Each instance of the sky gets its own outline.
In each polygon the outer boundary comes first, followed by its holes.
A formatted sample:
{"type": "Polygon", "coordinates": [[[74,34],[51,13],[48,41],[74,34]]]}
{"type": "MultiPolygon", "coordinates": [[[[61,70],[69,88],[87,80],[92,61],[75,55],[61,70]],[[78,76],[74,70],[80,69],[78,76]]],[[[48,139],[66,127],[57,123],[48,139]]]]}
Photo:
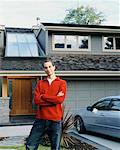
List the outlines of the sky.
{"type": "Polygon", "coordinates": [[[32,27],[32,26],[37,24],[37,22],[36,18],[38,17],[40,18],[40,22],[44,22],[59,23],[63,20],[65,16],[69,9],[78,8],[76,7],[83,6],[88,6],[93,7],[96,11],[97,12],[102,12],[106,21],[101,24],[105,25],[120,26],[120,0],[0,0],[0,25],[4,25],[7,27],[32,27]]]}

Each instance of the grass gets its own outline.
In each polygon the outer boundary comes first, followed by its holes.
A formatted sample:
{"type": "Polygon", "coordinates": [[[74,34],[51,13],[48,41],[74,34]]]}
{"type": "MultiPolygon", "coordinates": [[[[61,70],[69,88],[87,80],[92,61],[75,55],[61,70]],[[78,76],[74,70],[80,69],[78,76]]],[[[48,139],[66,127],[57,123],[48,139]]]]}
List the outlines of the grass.
{"type": "MultiPolygon", "coordinates": [[[[25,150],[25,146],[0,146],[0,149],[12,149],[21,150],[25,150]]],[[[51,150],[51,148],[49,147],[42,146],[40,145],[38,150],[51,150]]],[[[65,150],[63,147],[61,150],[65,150]]]]}
{"type": "MultiPolygon", "coordinates": [[[[12,149],[21,150],[25,150],[25,146],[0,146],[0,149],[12,149]]],[[[38,150],[50,150],[50,147],[41,146],[40,145],[38,150]]]]}

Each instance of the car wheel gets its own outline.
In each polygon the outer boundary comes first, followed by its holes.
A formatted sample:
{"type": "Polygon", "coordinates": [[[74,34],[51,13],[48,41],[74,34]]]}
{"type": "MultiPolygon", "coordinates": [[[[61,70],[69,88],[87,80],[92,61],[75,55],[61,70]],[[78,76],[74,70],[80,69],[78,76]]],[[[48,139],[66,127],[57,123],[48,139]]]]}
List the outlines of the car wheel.
{"type": "Polygon", "coordinates": [[[78,132],[79,133],[84,133],[85,131],[85,129],[83,121],[81,117],[80,116],[76,116],[75,119],[75,124],[74,124],[76,129],[78,132]]]}

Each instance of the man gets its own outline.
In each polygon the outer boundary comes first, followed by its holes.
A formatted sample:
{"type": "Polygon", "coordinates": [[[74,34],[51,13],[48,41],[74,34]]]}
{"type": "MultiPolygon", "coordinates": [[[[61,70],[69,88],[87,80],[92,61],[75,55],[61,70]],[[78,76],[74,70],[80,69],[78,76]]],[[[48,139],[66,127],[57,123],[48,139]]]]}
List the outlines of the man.
{"type": "Polygon", "coordinates": [[[64,101],[66,93],[66,81],[61,79],[55,75],[55,67],[53,63],[50,59],[46,59],[46,60],[44,63],[44,70],[47,75],[48,76],[44,79],[39,81],[35,89],[34,94],[34,103],[38,106],[38,110],[36,115],[36,119],[34,123],[29,136],[26,143],[26,150],[37,150],[41,139],[45,133],[47,133],[50,139],[51,143],[51,149],[54,150],[60,150],[60,146],[61,132],[62,126],[61,122],[63,115],[62,104],[64,101]]]}

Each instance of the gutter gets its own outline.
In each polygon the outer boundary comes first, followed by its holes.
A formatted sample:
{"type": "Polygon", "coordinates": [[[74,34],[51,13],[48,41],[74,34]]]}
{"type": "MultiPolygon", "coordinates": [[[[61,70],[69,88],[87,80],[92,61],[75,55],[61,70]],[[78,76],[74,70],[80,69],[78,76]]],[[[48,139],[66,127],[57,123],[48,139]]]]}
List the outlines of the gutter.
{"type": "Polygon", "coordinates": [[[120,29],[114,29],[100,28],[95,28],[81,27],[67,27],[63,26],[65,27],[61,26],[45,26],[46,31],[47,30],[58,31],[72,31],[76,32],[74,31],[81,32],[91,32],[94,33],[92,32],[97,33],[99,32],[100,33],[120,33],[120,29]]]}
{"type": "MultiPolygon", "coordinates": [[[[114,76],[120,77],[120,71],[56,71],[56,75],[60,76],[64,76],[65,78],[65,76],[69,77],[67,76],[72,77],[81,77],[79,76],[90,77],[90,76],[93,77],[91,76],[98,77],[106,77],[104,76],[109,77],[114,77],[112,76],[116,77],[114,76]]],[[[5,76],[36,76],[36,77],[40,76],[44,76],[47,75],[43,72],[45,71],[23,71],[25,70],[18,71],[14,70],[16,71],[6,70],[2,70],[4,71],[0,71],[0,76],[4,77],[5,76]]]]}

